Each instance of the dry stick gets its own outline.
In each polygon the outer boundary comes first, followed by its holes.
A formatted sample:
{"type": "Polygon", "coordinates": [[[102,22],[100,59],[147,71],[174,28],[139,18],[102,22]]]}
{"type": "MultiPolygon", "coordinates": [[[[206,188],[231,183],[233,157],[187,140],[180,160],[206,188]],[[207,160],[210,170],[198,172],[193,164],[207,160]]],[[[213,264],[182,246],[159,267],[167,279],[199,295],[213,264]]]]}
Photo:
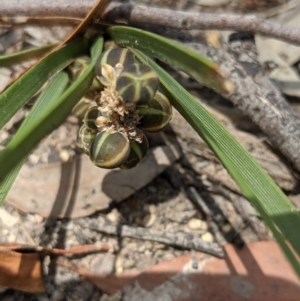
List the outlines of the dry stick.
{"type": "MultiPolygon", "coordinates": [[[[131,227],[126,225],[120,224],[113,224],[102,218],[92,221],[88,228],[95,231],[111,235],[116,235],[120,237],[128,237],[136,239],[147,240],[178,247],[185,249],[190,249],[207,253],[215,256],[222,257],[225,255],[222,249],[219,245],[215,243],[211,243],[204,241],[200,238],[194,235],[180,232],[174,233],[169,233],[157,230],[148,229],[140,227],[131,227]]],[[[81,226],[85,227],[84,225],[81,226]]]]}
{"type": "Polygon", "coordinates": [[[109,244],[99,243],[94,243],[96,244],[91,244],[76,246],[66,249],[51,248],[47,248],[40,246],[31,245],[13,244],[1,244],[0,246],[0,250],[6,250],[22,252],[36,252],[41,253],[44,255],[81,255],[91,253],[100,252],[107,252],[111,250],[113,251],[113,246],[107,245],[109,244]]]}
{"type": "Polygon", "coordinates": [[[78,1],[70,0],[31,0],[1,0],[0,12],[0,16],[6,16],[10,17],[21,16],[34,16],[32,17],[41,16],[75,16],[83,18],[87,13],[97,2],[97,0],[82,0],[78,1]]]}
{"type": "Polygon", "coordinates": [[[223,187],[220,185],[213,185],[210,190],[210,192],[211,192],[222,195],[222,196],[231,201],[233,205],[238,212],[241,216],[244,221],[249,224],[260,240],[265,240],[269,239],[268,233],[265,224],[260,221],[259,215],[254,207],[252,207],[246,199],[240,195],[235,197],[234,194],[236,193],[232,193],[228,191],[223,187]]]}
{"type": "Polygon", "coordinates": [[[227,241],[222,233],[219,229],[219,228],[218,224],[214,221],[214,213],[207,205],[198,192],[195,187],[191,186],[193,187],[189,187],[187,191],[189,196],[191,200],[195,205],[196,207],[200,207],[203,212],[206,216],[209,221],[210,229],[213,233],[218,243],[223,245],[228,242],[227,241]]]}
{"type": "Polygon", "coordinates": [[[120,20],[126,21],[131,24],[147,24],[172,28],[186,30],[198,29],[205,30],[229,30],[253,32],[279,39],[281,39],[291,43],[300,44],[300,30],[283,26],[283,25],[250,15],[213,14],[209,13],[194,13],[178,11],[142,6],[122,5],[115,5],[111,4],[107,9],[104,15],[106,20],[113,22],[120,22],[120,20]]]}
{"type": "MultiPolygon", "coordinates": [[[[106,10],[105,15],[106,21],[119,23],[121,21],[131,25],[138,24],[147,24],[172,28],[188,30],[195,29],[206,29],[244,31],[252,32],[287,41],[291,43],[300,44],[300,29],[290,28],[277,23],[268,21],[254,16],[225,14],[195,13],[178,11],[135,5],[121,4],[111,3],[106,10]]],[[[96,1],[92,0],[70,1],[72,0],[56,0],[50,1],[44,0],[40,0],[38,5],[36,5],[36,0],[24,0],[20,2],[19,0],[1,0],[0,16],[12,17],[17,15],[46,17],[47,16],[83,17],[96,1]]]]}
{"type": "Polygon", "coordinates": [[[201,54],[210,58],[221,65],[223,70],[227,73],[237,89],[231,95],[222,95],[229,100],[246,115],[250,117],[253,122],[258,125],[271,141],[273,145],[277,147],[288,160],[293,163],[297,170],[300,171],[300,117],[296,115],[276,87],[271,82],[264,73],[252,52],[241,49],[236,51],[226,52],[199,43],[195,44],[185,44],[200,52],[201,54]]]}

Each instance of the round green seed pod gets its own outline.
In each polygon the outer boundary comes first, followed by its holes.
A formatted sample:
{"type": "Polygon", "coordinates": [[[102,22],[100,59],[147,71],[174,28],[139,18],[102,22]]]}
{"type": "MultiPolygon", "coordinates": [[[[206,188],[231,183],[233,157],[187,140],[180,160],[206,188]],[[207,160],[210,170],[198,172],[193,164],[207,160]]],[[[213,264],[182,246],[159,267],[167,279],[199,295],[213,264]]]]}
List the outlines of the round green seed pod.
{"type": "Polygon", "coordinates": [[[74,81],[79,78],[89,65],[91,61],[90,57],[86,56],[84,56],[77,59],[68,67],[70,75],[71,80],[74,81]]]}
{"type": "Polygon", "coordinates": [[[141,117],[139,126],[144,130],[148,132],[153,133],[157,132],[163,129],[170,121],[172,117],[172,107],[167,97],[160,92],[158,90],[153,99],[148,103],[148,107],[138,107],[138,113],[141,117]]]}
{"type": "Polygon", "coordinates": [[[146,154],[149,147],[148,140],[146,136],[144,134],[142,143],[134,142],[136,141],[130,142],[130,153],[128,158],[125,163],[120,166],[121,169],[130,169],[136,166],[146,154]]]}
{"type": "Polygon", "coordinates": [[[102,72],[101,70],[103,65],[106,64],[110,65],[110,66],[114,67],[119,63],[125,66],[129,65],[134,63],[134,57],[130,51],[124,48],[112,48],[103,52],[99,57],[96,63],[95,68],[95,74],[98,76],[102,76],[102,72]]]}
{"type": "Polygon", "coordinates": [[[104,117],[100,110],[99,110],[97,106],[92,106],[94,107],[90,107],[86,112],[83,121],[86,127],[91,130],[93,131],[97,131],[98,129],[98,128],[95,122],[97,118],[102,116],[104,117]]]}
{"type": "Polygon", "coordinates": [[[77,146],[81,149],[88,155],[89,155],[90,149],[90,147],[92,143],[95,138],[96,134],[95,132],[91,131],[84,125],[82,125],[79,130],[78,133],[76,142],[77,146]]]}
{"type": "MultiPolygon", "coordinates": [[[[72,83],[73,82],[79,78],[84,72],[91,62],[91,58],[87,56],[86,56],[76,59],[69,67],[69,72],[72,83]]],[[[88,92],[92,92],[103,89],[103,85],[95,78],[94,79],[88,91],[88,92]]]]}
{"type": "Polygon", "coordinates": [[[121,73],[118,78],[116,84],[116,89],[120,96],[122,96],[124,102],[129,102],[134,103],[137,105],[145,105],[149,103],[154,96],[158,88],[159,83],[158,78],[155,72],[149,67],[141,64],[136,63],[126,67],[121,73]]]}
{"type": "Polygon", "coordinates": [[[93,100],[86,96],[82,97],[73,108],[72,110],[72,114],[78,118],[78,119],[82,120],[84,117],[86,113],[86,112],[91,105],[93,101],[93,100]]]}
{"type": "Polygon", "coordinates": [[[104,131],[97,134],[92,144],[90,150],[90,158],[93,163],[97,166],[102,168],[111,169],[118,167],[125,163],[130,153],[130,144],[128,140],[125,135],[119,132],[109,133],[104,131]]]}

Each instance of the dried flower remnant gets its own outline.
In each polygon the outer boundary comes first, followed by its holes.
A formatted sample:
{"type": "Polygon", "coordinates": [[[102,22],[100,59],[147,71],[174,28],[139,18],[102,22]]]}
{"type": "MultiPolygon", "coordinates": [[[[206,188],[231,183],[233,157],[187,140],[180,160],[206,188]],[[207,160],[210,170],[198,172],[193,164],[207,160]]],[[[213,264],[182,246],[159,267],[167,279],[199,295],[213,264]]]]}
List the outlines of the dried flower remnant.
{"type": "Polygon", "coordinates": [[[100,82],[103,88],[95,98],[95,105],[88,108],[83,119],[84,127],[80,129],[78,136],[79,136],[77,145],[84,150],[85,153],[89,155],[92,162],[98,167],[111,169],[118,167],[125,169],[129,169],[135,167],[142,159],[146,154],[149,146],[144,130],[150,132],[156,132],[164,128],[171,119],[172,113],[170,102],[163,94],[158,91],[159,82],[156,74],[152,69],[145,65],[135,62],[134,56],[126,49],[118,48],[114,45],[103,52],[97,61],[95,68],[96,79],[100,82]]]}

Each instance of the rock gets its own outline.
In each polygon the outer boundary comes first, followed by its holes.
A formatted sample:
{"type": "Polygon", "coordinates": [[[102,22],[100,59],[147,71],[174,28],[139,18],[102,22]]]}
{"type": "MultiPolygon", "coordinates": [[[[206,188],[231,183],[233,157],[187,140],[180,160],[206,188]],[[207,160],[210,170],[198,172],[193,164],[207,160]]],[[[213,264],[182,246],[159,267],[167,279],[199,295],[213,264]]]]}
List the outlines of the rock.
{"type": "Polygon", "coordinates": [[[154,214],[149,214],[145,216],[142,221],[142,225],[145,227],[151,227],[154,223],[156,219],[156,215],[154,214]]]}
{"type": "Polygon", "coordinates": [[[156,212],[156,206],[154,204],[150,204],[148,207],[149,212],[153,214],[154,213],[156,212]]]}
{"type": "Polygon", "coordinates": [[[110,222],[114,223],[118,223],[120,220],[120,214],[116,208],[115,208],[113,209],[112,210],[112,211],[106,215],[106,217],[110,222]]]}
{"type": "Polygon", "coordinates": [[[13,216],[7,212],[4,208],[0,208],[0,219],[2,224],[8,228],[12,228],[18,221],[18,218],[13,216]]]}
{"type": "Polygon", "coordinates": [[[65,162],[69,161],[70,157],[70,155],[68,151],[66,150],[62,150],[61,152],[60,150],[59,156],[63,162],[65,162]]]}
{"type": "Polygon", "coordinates": [[[193,218],[188,221],[187,225],[190,230],[204,230],[204,231],[208,229],[208,226],[206,222],[196,218],[193,218]]]}
{"type": "Polygon", "coordinates": [[[174,162],[180,157],[179,145],[168,142],[168,145],[156,147],[149,150],[146,156],[138,166],[130,170],[123,170],[117,169],[111,170],[101,169],[93,165],[88,156],[84,155],[68,162],[60,164],[49,164],[45,165],[41,164],[31,168],[27,165],[24,165],[7,197],[7,202],[22,211],[36,213],[44,217],[52,216],[62,218],[75,218],[90,215],[99,210],[107,209],[112,201],[120,202],[148,184],[174,162]]]}
{"type": "Polygon", "coordinates": [[[201,235],[201,239],[207,242],[212,242],[214,241],[214,237],[213,236],[210,232],[207,232],[201,235]]]}
{"type": "Polygon", "coordinates": [[[226,224],[222,226],[222,231],[225,233],[229,233],[232,229],[231,225],[230,224],[226,224]]]}
{"type": "Polygon", "coordinates": [[[115,269],[116,273],[122,273],[124,269],[123,266],[123,261],[122,257],[118,256],[116,260],[115,261],[115,269]]]}

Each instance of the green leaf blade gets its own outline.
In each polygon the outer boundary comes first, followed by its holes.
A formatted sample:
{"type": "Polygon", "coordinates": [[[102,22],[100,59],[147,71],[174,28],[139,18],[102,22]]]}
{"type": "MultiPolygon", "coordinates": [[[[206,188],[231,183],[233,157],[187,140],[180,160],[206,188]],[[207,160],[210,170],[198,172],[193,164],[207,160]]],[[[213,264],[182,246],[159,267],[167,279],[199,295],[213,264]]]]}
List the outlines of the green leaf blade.
{"type": "Polygon", "coordinates": [[[21,62],[36,58],[42,55],[47,53],[52,48],[56,46],[54,45],[47,45],[45,46],[32,48],[24,50],[14,53],[0,56],[0,67],[8,67],[17,64],[21,63],[21,62]]]}
{"type": "Polygon", "coordinates": [[[24,74],[3,92],[0,96],[0,128],[2,128],[9,119],[34,95],[51,76],[68,65],[72,60],[88,51],[89,42],[86,38],[79,41],[75,41],[58,50],[39,62],[39,63],[24,74]]]}
{"type": "Polygon", "coordinates": [[[288,257],[289,257],[299,275],[300,275],[300,267],[285,239],[291,243],[295,251],[300,255],[300,238],[299,234],[300,222],[300,216],[296,209],[280,189],[267,174],[227,131],[219,123],[214,117],[166,72],[154,62],[141,52],[135,49],[129,48],[140,61],[153,69],[157,73],[164,88],[164,92],[170,99],[172,104],[191,125],[216,154],[222,163],[240,187],[247,198],[255,207],[272,231],[288,257]]]}
{"type": "Polygon", "coordinates": [[[12,139],[4,150],[0,154],[0,183],[4,180],[6,176],[23,158],[27,156],[34,146],[44,138],[48,134],[60,125],[70,113],[75,104],[83,97],[88,90],[94,78],[94,68],[97,58],[101,54],[103,47],[103,38],[99,37],[92,47],[91,52],[92,58],[91,63],[77,80],[55,101],[50,104],[47,109],[39,113],[34,120],[22,128],[22,135],[21,133],[12,139]]]}
{"type": "MultiPolygon", "coordinates": [[[[56,100],[63,92],[67,85],[69,80],[67,72],[60,72],[51,80],[49,84],[37,100],[35,104],[15,135],[13,139],[20,139],[22,136],[22,129],[27,126],[33,121],[34,121],[36,117],[48,107],[51,102],[56,100]]],[[[19,172],[26,160],[24,157],[6,176],[0,184],[0,205],[3,203],[19,172]]]]}
{"type": "Polygon", "coordinates": [[[117,44],[123,47],[131,47],[152,55],[178,69],[185,72],[200,82],[209,87],[223,92],[230,93],[234,90],[234,85],[226,76],[222,71],[217,64],[207,58],[192,50],[185,47],[179,43],[155,34],[143,30],[122,26],[113,26],[108,29],[108,32],[117,44]]]}

